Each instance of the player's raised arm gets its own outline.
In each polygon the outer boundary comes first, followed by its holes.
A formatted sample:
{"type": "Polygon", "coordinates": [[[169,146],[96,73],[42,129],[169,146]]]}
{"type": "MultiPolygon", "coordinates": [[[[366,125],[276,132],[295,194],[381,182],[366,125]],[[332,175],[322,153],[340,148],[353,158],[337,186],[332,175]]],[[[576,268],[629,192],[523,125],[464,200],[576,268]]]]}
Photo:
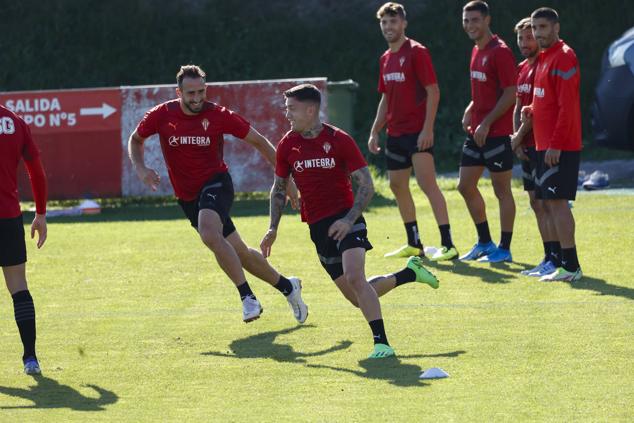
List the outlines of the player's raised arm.
{"type": "Polygon", "coordinates": [[[267,232],[263,238],[260,245],[261,250],[264,257],[270,256],[272,246],[275,241],[278,228],[286,201],[286,192],[288,183],[288,179],[275,175],[274,183],[270,192],[270,226],[267,232]]]}
{"type": "Polygon", "coordinates": [[[351,177],[356,186],[356,190],[354,194],[354,202],[352,207],[346,215],[346,216],[338,220],[331,225],[328,235],[338,241],[342,240],[350,231],[355,221],[359,218],[370,202],[374,194],[374,188],[372,178],[368,167],[366,166],[351,173],[351,177]]]}
{"type": "Polygon", "coordinates": [[[146,167],[144,161],[144,144],[145,138],[141,137],[136,130],[131,135],[128,142],[128,149],[129,157],[140,180],[145,184],[151,187],[152,191],[156,191],[160,182],[160,175],[153,169],[146,167]]]}

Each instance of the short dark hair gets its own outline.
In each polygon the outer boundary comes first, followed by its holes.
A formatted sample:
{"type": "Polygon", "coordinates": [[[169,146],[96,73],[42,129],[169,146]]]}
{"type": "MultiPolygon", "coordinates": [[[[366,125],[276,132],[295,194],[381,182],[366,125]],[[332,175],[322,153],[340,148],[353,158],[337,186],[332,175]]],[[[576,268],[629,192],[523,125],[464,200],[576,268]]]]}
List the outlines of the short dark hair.
{"type": "Polygon", "coordinates": [[[526,17],[522,19],[515,25],[514,30],[515,33],[518,33],[526,29],[531,29],[531,19],[530,17],[526,17]]]}
{"type": "Polygon", "coordinates": [[[542,18],[546,19],[552,23],[559,23],[559,16],[556,10],[548,7],[541,7],[532,12],[531,17],[533,19],[537,19],[542,18]]]}
{"type": "Polygon", "coordinates": [[[284,91],[284,98],[294,98],[301,102],[313,102],[319,104],[321,103],[321,94],[319,90],[315,85],[309,84],[301,84],[284,91]]]}
{"type": "Polygon", "coordinates": [[[389,15],[393,17],[396,16],[400,16],[402,19],[406,19],[406,12],[404,7],[402,4],[393,2],[387,2],[380,7],[377,12],[377,18],[380,19],[385,15],[389,15]]]}
{"type": "Polygon", "coordinates": [[[484,1],[478,0],[473,0],[475,1],[471,1],[464,6],[463,9],[464,12],[471,11],[478,11],[484,16],[488,16],[489,14],[489,8],[488,4],[484,1]]]}
{"type": "Polygon", "coordinates": [[[206,81],[206,74],[198,65],[182,65],[179,71],[176,76],[177,83],[180,88],[182,86],[182,82],[184,78],[202,78],[205,83],[206,81]]]}

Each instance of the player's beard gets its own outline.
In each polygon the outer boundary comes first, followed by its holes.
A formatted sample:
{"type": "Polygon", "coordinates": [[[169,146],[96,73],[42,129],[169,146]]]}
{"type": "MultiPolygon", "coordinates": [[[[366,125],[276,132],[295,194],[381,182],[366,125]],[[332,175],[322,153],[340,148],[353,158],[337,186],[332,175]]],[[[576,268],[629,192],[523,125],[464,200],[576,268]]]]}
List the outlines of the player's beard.
{"type": "Polygon", "coordinates": [[[185,107],[192,113],[196,114],[201,112],[204,102],[201,102],[197,109],[189,103],[184,103],[185,107]]]}

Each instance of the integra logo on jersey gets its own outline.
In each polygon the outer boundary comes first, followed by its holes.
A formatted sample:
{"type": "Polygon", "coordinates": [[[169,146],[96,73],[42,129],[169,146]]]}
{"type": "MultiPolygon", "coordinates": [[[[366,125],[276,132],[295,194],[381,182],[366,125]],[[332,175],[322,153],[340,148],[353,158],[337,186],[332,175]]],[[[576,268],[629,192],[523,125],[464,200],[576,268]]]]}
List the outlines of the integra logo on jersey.
{"type": "Polygon", "coordinates": [[[14,134],[15,132],[15,125],[13,120],[9,117],[4,117],[0,118],[0,135],[4,134],[9,135],[14,134]]]}
{"type": "Polygon", "coordinates": [[[317,168],[331,169],[335,167],[336,163],[334,158],[320,158],[316,159],[299,160],[294,162],[293,167],[296,172],[302,172],[306,169],[317,168]]]}
{"type": "Polygon", "coordinates": [[[471,78],[482,82],[486,82],[487,80],[486,74],[484,72],[476,71],[471,71],[471,78]]]}
{"type": "Polygon", "coordinates": [[[404,82],[405,80],[405,76],[403,72],[391,72],[393,73],[388,73],[383,76],[384,82],[388,82],[392,81],[397,82],[404,82]]]}
{"type": "Polygon", "coordinates": [[[536,97],[543,98],[545,95],[545,90],[544,88],[536,87],[534,89],[534,94],[536,97]]]}
{"type": "Polygon", "coordinates": [[[203,147],[208,146],[212,143],[209,137],[197,136],[183,136],[179,137],[175,136],[171,136],[168,141],[169,145],[173,147],[176,147],[180,145],[195,145],[203,147]]]}
{"type": "Polygon", "coordinates": [[[517,88],[518,93],[527,93],[527,94],[531,92],[532,84],[526,83],[519,85],[517,88]]]}

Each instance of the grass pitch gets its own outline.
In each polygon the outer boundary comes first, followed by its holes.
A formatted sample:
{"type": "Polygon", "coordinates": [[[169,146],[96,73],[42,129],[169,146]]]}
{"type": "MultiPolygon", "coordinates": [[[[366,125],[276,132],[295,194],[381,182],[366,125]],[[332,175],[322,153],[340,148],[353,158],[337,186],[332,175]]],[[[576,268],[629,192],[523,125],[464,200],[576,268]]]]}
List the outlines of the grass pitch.
{"type": "MultiPolygon", "coordinates": [[[[38,351],[44,375],[36,379],[21,374],[21,349],[8,294],[0,298],[0,421],[133,421],[324,421],[632,421],[634,417],[634,284],[631,252],[634,248],[634,196],[580,195],[574,207],[579,255],[585,276],[581,282],[545,284],[517,274],[541,259],[541,245],[525,193],[516,188],[517,217],[512,249],[515,263],[501,265],[446,263],[428,265],[441,279],[440,290],[414,284],[403,285],[380,299],[389,337],[398,354],[398,359],[368,361],[372,336],[360,312],[344,301],[319,264],[305,226],[296,215],[284,216],[271,261],[284,274],[301,276],[310,315],[305,325],[297,326],[284,298],[269,285],[251,278],[250,283],[265,309],[262,319],[247,325],[242,322],[238,294],[175,206],[130,207],[106,210],[99,216],[50,220],[48,244],[38,252],[29,241],[28,277],[38,316],[38,351]],[[439,366],[451,375],[447,380],[419,381],[421,370],[439,366]]],[[[386,193],[366,214],[373,250],[368,254],[367,275],[387,273],[399,269],[405,260],[382,258],[382,254],[401,245],[405,235],[396,209],[386,193]]],[[[251,200],[236,204],[235,222],[244,240],[256,247],[268,224],[266,200],[251,200]]],[[[475,242],[475,230],[458,192],[446,190],[454,241],[462,253],[475,242]]],[[[425,245],[438,245],[439,235],[427,202],[420,191],[415,191],[421,230],[425,245]]],[[[499,240],[498,211],[490,187],[483,187],[493,236],[499,240]]]]}

